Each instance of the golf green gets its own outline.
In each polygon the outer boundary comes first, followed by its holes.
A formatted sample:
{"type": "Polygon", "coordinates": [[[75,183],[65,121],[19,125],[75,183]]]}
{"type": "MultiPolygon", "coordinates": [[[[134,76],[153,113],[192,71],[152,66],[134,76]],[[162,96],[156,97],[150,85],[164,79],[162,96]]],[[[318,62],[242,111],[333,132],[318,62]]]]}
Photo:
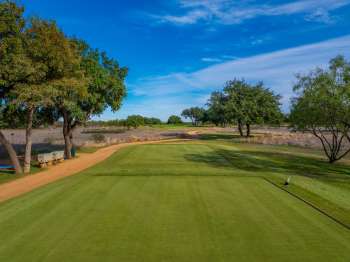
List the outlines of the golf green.
{"type": "MultiPolygon", "coordinates": [[[[260,177],[245,176],[233,167],[223,155],[212,156],[215,151],[210,145],[181,144],[177,145],[160,145],[138,146],[124,149],[102,163],[80,174],[43,187],[23,196],[0,204],[0,261],[151,261],[189,261],[193,262],[218,261],[350,261],[350,230],[337,223],[320,212],[260,177]],[[211,156],[209,161],[199,161],[195,154],[211,156]]],[[[240,150],[232,146],[232,150],[240,150]]]]}

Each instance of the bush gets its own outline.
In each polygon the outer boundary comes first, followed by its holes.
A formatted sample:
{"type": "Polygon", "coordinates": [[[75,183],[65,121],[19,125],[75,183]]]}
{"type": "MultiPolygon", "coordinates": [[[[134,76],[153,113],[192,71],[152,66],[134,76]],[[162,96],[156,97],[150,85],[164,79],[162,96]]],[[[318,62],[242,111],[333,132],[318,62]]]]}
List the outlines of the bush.
{"type": "Polygon", "coordinates": [[[144,118],[142,116],[138,115],[130,115],[132,116],[128,116],[126,120],[126,125],[128,128],[129,130],[132,127],[136,129],[137,128],[140,126],[144,125],[144,118]]]}
{"type": "Polygon", "coordinates": [[[144,116],[144,121],[145,125],[158,125],[162,123],[160,119],[152,117],[151,118],[145,117],[144,116]]]}
{"type": "Polygon", "coordinates": [[[96,143],[102,143],[106,142],[106,139],[105,135],[98,133],[93,134],[91,135],[91,139],[96,143]]]}
{"type": "Polygon", "coordinates": [[[173,115],[171,116],[170,116],[167,123],[170,124],[181,124],[183,123],[182,120],[179,116],[173,115]]]}

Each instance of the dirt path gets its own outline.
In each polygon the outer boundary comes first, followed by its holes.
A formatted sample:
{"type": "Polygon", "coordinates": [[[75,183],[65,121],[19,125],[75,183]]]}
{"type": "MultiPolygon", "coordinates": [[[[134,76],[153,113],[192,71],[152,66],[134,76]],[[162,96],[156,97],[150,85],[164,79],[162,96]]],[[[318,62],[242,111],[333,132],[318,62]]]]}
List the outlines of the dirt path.
{"type": "Polygon", "coordinates": [[[34,175],[28,176],[0,185],[0,202],[2,202],[15,197],[31,191],[44,185],[75,174],[88,168],[104,160],[120,149],[132,145],[152,144],[181,140],[179,139],[174,139],[170,140],[150,141],[145,142],[141,142],[129,143],[114,145],[104,148],[98,150],[97,152],[89,154],[80,154],[78,159],[68,160],[55,166],[51,166],[46,170],[34,175]]]}

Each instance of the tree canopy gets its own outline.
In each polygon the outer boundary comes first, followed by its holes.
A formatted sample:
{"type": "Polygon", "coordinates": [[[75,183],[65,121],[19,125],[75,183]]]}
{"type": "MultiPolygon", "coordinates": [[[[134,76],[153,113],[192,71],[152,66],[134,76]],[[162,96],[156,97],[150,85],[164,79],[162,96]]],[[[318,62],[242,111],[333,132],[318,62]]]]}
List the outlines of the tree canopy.
{"type": "MultiPolygon", "coordinates": [[[[114,111],[119,109],[126,94],[125,79],[127,75],[127,68],[121,67],[115,59],[109,58],[105,52],[101,52],[90,47],[84,41],[69,37],[57,26],[55,22],[35,17],[27,18],[23,16],[24,8],[11,1],[0,2],[0,97],[1,101],[0,116],[3,127],[12,118],[11,125],[25,122],[26,134],[26,145],[24,161],[24,171],[30,172],[32,126],[37,124],[57,120],[62,117],[64,121],[63,134],[65,141],[65,151],[67,159],[71,157],[70,151],[72,146],[73,132],[76,126],[83,124],[94,115],[100,115],[107,107],[114,111]]],[[[21,171],[16,153],[3,135],[0,133],[0,142],[5,146],[18,173],[21,171]]]]}
{"type": "Polygon", "coordinates": [[[183,122],[181,118],[181,117],[175,115],[171,115],[168,119],[167,123],[170,124],[176,125],[177,124],[182,124],[183,122]]]}
{"type": "Polygon", "coordinates": [[[208,108],[207,113],[210,121],[217,125],[226,126],[227,124],[236,123],[241,136],[243,136],[244,127],[246,127],[246,136],[250,136],[250,126],[256,124],[278,124],[283,118],[280,108],[280,96],[275,94],[269,89],[264,87],[263,83],[259,83],[255,85],[248,84],[245,80],[236,80],[227,82],[222,92],[213,92],[207,104],[208,108]]]}
{"type": "Polygon", "coordinates": [[[143,116],[139,115],[131,115],[127,117],[126,121],[126,125],[129,129],[130,128],[132,127],[136,129],[137,128],[140,126],[143,126],[145,124],[145,120],[143,116]]]}
{"type": "Polygon", "coordinates": [[[62,90],[56,100],[57,115],[62,116],[64,121],[63,133],[65,140],[66,147],[65,151],[68,158],[71,157],[70,152],[73,145],[73,132],[76,127],[85,123],[94,115],[100,115],[106,108],[110,108],[113,112],[120,108],[123,99],[126,95],[125,79],[127,75],[127,68],[119,66],[117,61],[108,57],[106,53],[91,48],[88,44],[81,40],[71,38],[70,42],[76,50],[80,57],[79,66],[83,76],[81,83],[84,83],[83,88],[76,87],[73,91],[71,88],[71,84],[67,82],[63,84],[62,90]]]}
{"type": "Polygon", "coordinates": [[[189,118],[194,126],[198,126],[203,120],[205,115],[205,109],[198,107],[193,107],[183,110],[183,111],[181,115],[186,118],[189,118]]]}
{"type": "Polygon", "coordinates": [[[350,63],[345,60],[341,55],[330,61],[329,67],[326,71],[319,68],[312,71],[307,75],[300,75],[297,77],[298,83],[293,87],[297,95],[292,101],[292,109],[289,119],[293,128],[297,130],[311,133],[320,140],[326,155],[331,163],[340,159],[350,152],[349,138],[350,124],[350,63]]]}

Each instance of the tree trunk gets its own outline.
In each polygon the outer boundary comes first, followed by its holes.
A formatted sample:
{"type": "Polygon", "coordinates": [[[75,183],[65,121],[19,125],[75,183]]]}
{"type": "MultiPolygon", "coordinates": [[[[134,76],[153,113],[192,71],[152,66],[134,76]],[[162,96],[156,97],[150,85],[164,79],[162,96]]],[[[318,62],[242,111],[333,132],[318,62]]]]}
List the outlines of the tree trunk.
{"type": "Polygon", "coordinates": [[[16,174],[22,174],[23,172],[20,163],[18,159],[17,154],[10,142],[9,142],[1,131],[0,132],[0,142],[5,148],[8,154],[15,169],[16,174]]]}
{"type": "Polygon", "coordinates": [[[71,151],[72,149],[72,144],[70,138],[70,136],[66,134],[64,134],[65,146],[65,155],[66,159],[71,159],[72,157],[71,151]]]}
{"type": "Polygon", "coordinates": [[[246,128],[247,128],[246,132],[246,136],[249,137],[250,137],[250,124],[246,124],[246,128]]]}
{"type": "Polygon", "coordinates": [[[63,126],[63,133],[65,144],[65,158],[67,159],[71,159],[72,157],[71,153],[72,145],[70,137],[70,125],[68,117],[68,115],[67,111],[63,110],[63,117],[64,121],[63,126]]]}
{"type": "Polygon", "coordinates": [[[244,136],[243,131],[242,125],[241,121],[238,121],[238,130],[241,137],[243,137],[244,136]]]}
{"type": "Polygon", "coordinates": [[[335,160],[332,156],[330,159],[329,157],[329,163],[332,164],[336,162],[337,160],[336,158],[335,160]]]}
{"type": "Polygon", "coordinates": [[[29,108],[28,111],[27,119],[26,134],[26,143],[24,161],[24,173],[30,173],[31,163],[32,144],[32,128],[33,122],[34,108],[29,108]]]}

